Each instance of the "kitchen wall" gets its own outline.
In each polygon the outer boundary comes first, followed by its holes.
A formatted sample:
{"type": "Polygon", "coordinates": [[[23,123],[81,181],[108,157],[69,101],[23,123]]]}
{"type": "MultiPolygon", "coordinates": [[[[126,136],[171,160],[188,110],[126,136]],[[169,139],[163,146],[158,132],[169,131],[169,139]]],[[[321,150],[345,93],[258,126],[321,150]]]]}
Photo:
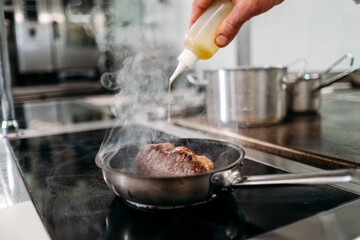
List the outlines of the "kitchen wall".
{"type": "MultiPolygon", "coordinates": [[[[360,4],[356,5],[353,0],[285,0],[281,5],[277,6],[268,12],[259,16],[255,17],[249,22],[250,52],[250,65],[275,64],[287,64],[296,58],[303,57],[307,59],[308,63],[307,71],[318,71],[323,70],[347,52],[353,53],[355,57],[360,59],[360,4]]],[[[177,19],[176,26],[172,26],[172,34],[173,40],[179,50],[183,48],[183,35],[186,33],[191,9],[192,0],[173,1],[168,0],[170,9],[174,9],[174,13],[173,17],[177,19]],[[177,14],[181,11],[181,15],[177,14]]],[[[236,40],[224,49],[219,50],[214,57],[208,61],[200,61],[196,70],[200,70],[213,67],[231,67],[237,65],[237,52],[244,53],[246,49],[238,49],[236,40]]],[[[349,64],[345,62],[338,67],[340,70],[349,64]]],[[[294,66],[291,70],[296,70],[301,68],[300,64],[294,66]]],[[[358,59],[354,64],[360,66],[360,60],[358,59]]]]}
{"type": "MultiPolygon", "coordinates": [[[[308,61],[308,67],[309,71],[317,71],[322,70],[327,67],[338,58],[348,51],[355,55],[355,65],[360,66],[360,4],[356,5],[353,0],[286,0],[280,5],[262,15],[255,18],[251,21],[251,29],[250,34],[251,44],[250,48],[251,58],[251,63],[255,65],[281,63],[286,64],[294,59],[298,57],[305,57],[308,61]]],[[[344,67],[345,63],[341,65],[344,67]]]]}

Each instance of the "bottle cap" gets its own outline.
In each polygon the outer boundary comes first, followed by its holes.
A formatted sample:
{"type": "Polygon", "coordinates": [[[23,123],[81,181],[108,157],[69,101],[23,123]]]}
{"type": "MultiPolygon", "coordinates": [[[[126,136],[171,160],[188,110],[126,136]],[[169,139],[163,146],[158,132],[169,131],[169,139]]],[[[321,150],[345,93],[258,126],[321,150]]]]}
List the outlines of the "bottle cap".
{"type": "Polygon", "coordinates": [[[171,82],[176,79],[177,76],[186,69],[190,69],[193,68],[199,59],[198,58],[194,53],[187,49],[184,49],[180,55],[179,54],[178,60],[179,62],[173,74],[170,78],[170,82],[171,82]]]}
{"type": "Polygon", "coordinates": [[[183,62],[187,67],[189,69],[193,68],[199,59],[198,58],[193,52],[188,49],[184,49],[181,54],[180,54],[178,58],[179,62],[183,62]]]}

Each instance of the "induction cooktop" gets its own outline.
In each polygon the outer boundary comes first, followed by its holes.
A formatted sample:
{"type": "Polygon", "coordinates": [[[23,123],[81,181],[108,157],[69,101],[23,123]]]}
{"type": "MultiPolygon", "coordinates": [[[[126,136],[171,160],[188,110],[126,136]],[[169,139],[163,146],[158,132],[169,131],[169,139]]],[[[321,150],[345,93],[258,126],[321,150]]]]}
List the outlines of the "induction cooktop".
{"type": "MultiPolygon", "coordinates": [[[[89,131],[39,137],[11,140],[24,179],[41,218],[52,239],[204,239],[245,239],[255,236],[333,208],[342,204],[358,198],[357,195],[329,186],[290,186],[246,188],[229,193],[225,193],[208,203],[196,207],[173,210],[146,210],[136,208],[114,194],[105,183],[101,171],[95,164],[95,156],[108,130],[89,131]]],[[[246,158],[242,167],[242,173],[247,175],[283,173],[283,171],[246,158]]],[[[133,136],[140,136],[145,133],[161,138],[169,138],[174,136],[142,126],[134,125],[118,128],[119,134],[126,134],[130,131],[140,133],[133,136]]]]}

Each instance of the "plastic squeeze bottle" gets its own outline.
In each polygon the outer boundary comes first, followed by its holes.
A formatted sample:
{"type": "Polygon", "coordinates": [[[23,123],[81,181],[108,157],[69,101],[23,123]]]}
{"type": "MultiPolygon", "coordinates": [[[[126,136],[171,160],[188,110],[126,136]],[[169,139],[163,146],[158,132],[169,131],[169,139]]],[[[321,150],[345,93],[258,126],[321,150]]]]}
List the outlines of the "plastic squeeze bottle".
{"type": "Polygon", "coordinates": [[[231,0],[215,0],[210,6],[198,19],[189,30],[185,36],[184,42],[185,48],[179,56],[178,59],[179,63],[174,73],[170,78],[170,83],[182,72],[187,69],[193,68],[199,59],[205,60],[210,58],[216,53],[219,48],[215,43],[215,36],[217,29],[220,24],[235,6],[231,0]]]}

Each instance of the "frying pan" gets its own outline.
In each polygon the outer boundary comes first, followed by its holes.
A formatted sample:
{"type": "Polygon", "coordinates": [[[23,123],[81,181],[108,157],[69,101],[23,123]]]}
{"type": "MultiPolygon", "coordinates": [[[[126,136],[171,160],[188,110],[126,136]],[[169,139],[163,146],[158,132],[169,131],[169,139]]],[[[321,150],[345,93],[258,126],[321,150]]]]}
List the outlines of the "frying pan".
{"type": "Polygon", "coordinates": [[[144,142],[137,142],[112,149],[103,154],[99,152],[96,158],[96,164],[101,169],[106,183],[116,194],[131,203],[139,207],[152,208],[177,208],[191,205],[195,205],[209,201],[221,192],[234,190],[241,187],[252,186],[304,184],[308,185],[317,184],[325,184],[351,181],[353,177],[360,177],[360,170],[350,169],[329,171],[318,173],[286,174],[259,175],[253,176],[241,176],[241,163],[245,156],[245,152],[240,146],[226,141],[209,139],[184,138],[182,139],[166,139],[144,142]],[[140,147],[150,143],[161,143],[164,142],[169,142],[177,146],[184,146],[194,151],[198,155],[206,155],[211,158],[214,163],[214,171],[202,174],[188,176],[174,177],[156,177],[142,176],[138,174],[135,166],[134,161],[140,147]]]}

